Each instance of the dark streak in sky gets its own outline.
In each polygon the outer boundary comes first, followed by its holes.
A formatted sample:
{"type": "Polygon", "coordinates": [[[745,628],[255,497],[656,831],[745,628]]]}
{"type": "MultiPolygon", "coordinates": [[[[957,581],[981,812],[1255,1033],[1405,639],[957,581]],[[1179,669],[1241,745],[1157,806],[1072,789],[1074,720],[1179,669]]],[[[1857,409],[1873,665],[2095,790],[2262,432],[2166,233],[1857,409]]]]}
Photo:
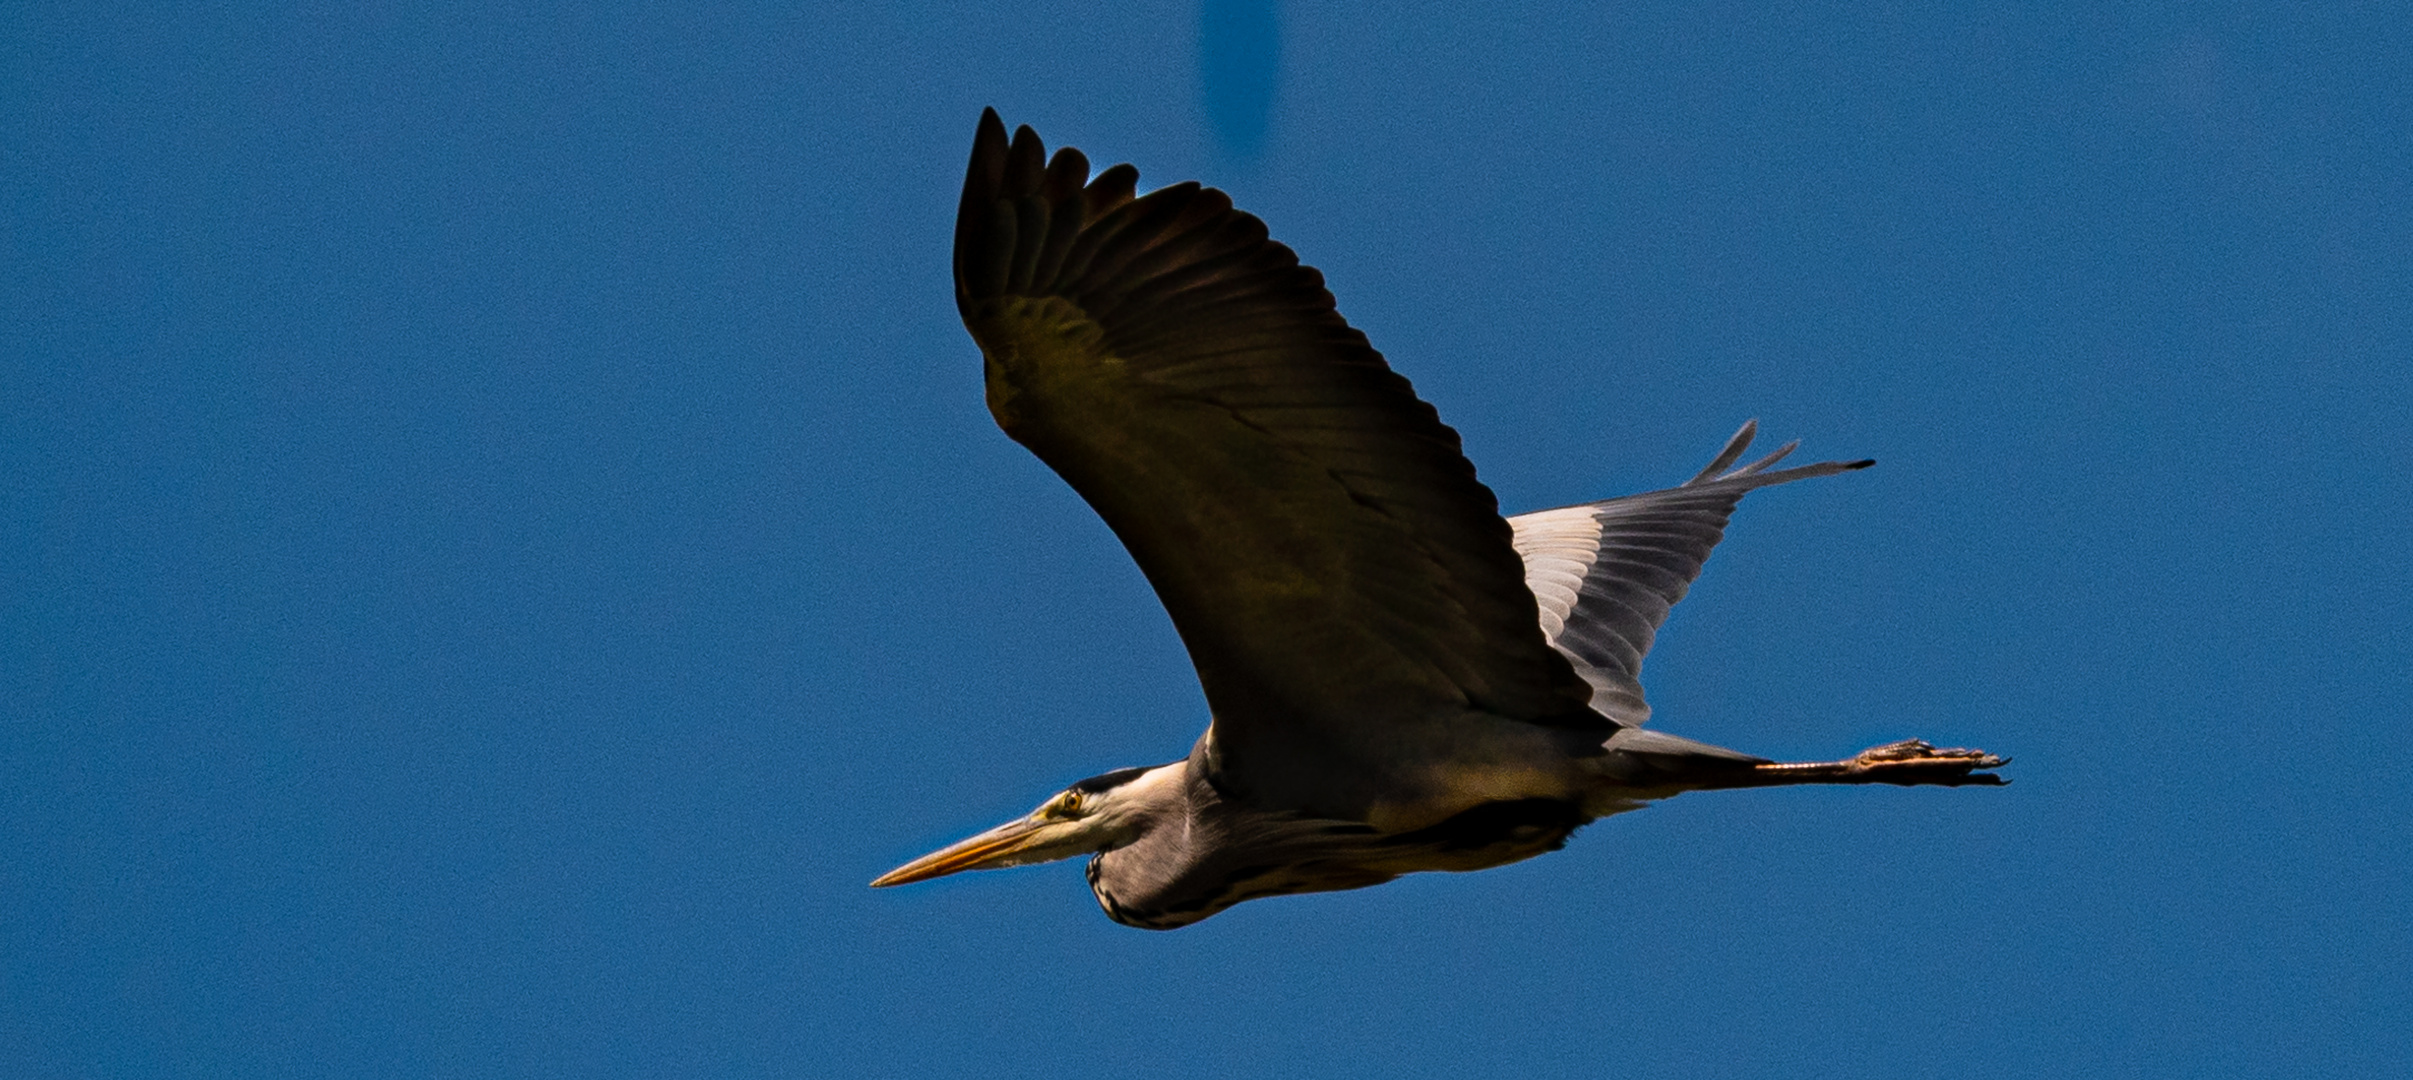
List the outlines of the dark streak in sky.
{"type": "Polygon", "coordinates": [[[1220,148],[1237,158],[1254,158],[1262,151],[1280,70],[1280,22],[1278,0],[1202,0],[1200,31],[1200,68],[1203,105],[1220,148]]]}

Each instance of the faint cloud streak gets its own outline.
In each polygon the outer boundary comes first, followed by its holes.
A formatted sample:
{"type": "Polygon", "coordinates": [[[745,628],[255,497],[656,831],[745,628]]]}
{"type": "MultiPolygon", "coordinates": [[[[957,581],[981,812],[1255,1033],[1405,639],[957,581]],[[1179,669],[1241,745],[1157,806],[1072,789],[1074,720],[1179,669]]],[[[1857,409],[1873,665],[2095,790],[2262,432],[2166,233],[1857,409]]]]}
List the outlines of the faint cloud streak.
{"type": "Polygon", "coordinates": [[[1202,0],[1199,39],[1199,66],[1204,109],[1219,146],[1230,156],[1255,159],[1263,148],[1280,69],[1280,17],[1278,0],[1202,0]]]}

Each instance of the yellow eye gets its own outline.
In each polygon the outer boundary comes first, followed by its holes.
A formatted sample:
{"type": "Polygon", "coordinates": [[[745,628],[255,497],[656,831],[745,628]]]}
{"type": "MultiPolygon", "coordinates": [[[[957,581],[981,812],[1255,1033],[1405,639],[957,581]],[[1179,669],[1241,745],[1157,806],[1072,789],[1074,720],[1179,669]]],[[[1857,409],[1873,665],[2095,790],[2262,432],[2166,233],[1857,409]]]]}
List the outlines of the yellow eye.
{"type": "Polygon", "coordinates": [[[1083,794],[1076,792],[1067,792],[1059,797],[1056,810],[1059,815],[1070,816],[1080,812],[1084,799],[1083,794]]]}

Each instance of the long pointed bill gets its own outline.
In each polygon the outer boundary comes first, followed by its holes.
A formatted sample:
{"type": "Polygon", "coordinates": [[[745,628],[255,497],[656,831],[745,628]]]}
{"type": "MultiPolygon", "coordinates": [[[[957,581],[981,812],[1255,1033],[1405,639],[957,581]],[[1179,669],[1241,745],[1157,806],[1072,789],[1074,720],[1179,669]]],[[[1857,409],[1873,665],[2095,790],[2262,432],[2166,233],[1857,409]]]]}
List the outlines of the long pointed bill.
{"type": "Polygon", "coordinates": [[[869,883],[875,888],[908,884],[971,870],[1017,865],[1029,860],[1015,859],[1017,855],[1049,838],[1048,824],[1025,818],[996,827],[900,866],[869,883]]]}

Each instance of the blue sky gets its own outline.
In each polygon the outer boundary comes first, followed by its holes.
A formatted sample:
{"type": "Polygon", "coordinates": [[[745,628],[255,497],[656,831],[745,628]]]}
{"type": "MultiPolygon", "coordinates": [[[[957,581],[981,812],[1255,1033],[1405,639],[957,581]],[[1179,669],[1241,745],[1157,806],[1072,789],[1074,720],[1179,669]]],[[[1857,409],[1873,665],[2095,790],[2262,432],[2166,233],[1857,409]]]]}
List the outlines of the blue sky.
{"type": "Polygon", "coordinates": [[[808,7],[236,6],[172,13],[12,4],[0,27],[0,1071],[12,1076],[1765,1076],[2379,1076],[2413,1058],[2413,733],[2413,436],[2413,19],[2398,5],[1385,4],[1145,3],[808,7]],[[1754,495],[1645,671],[1665,729],[1772,756],[1831,756],[1907,735],[2015,755],[2008,789],[1771,791],[1690,796],[1587,829],[1564,852],[1506,869],[1249,905],[1172,935],[1108,923],[1069,864],[872,893],[869,877],[1092,773],[1180,756],[1206,719],[1186,658],[1139,573],[1077,497],[991,425],[947,282],[951,214],[975,120],[983,105],[1159,183],[1218,184],[1327,275],[1343,310],[1440,409],[1512,512],[1660,486],[1689,477],[1741,420],[1877,469],[1754,495]]]}

